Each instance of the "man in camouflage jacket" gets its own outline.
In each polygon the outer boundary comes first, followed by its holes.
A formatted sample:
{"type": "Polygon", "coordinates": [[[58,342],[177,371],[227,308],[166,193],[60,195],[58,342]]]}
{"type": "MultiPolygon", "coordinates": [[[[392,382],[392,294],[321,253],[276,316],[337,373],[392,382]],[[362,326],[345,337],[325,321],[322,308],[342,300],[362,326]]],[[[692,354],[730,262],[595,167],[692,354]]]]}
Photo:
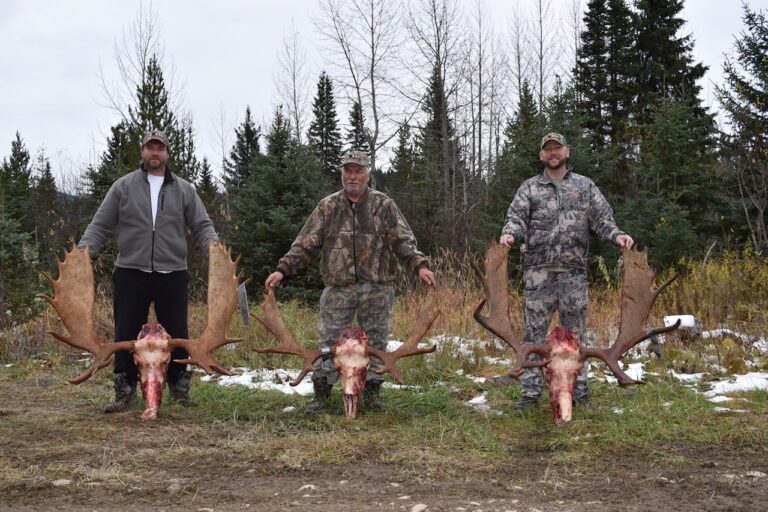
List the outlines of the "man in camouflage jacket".
{"type": "MultiPolygon", "coordinates": [[[[391,328],[391,318],[394,302],[394,288],[392,283],[396,275],[398,260],[430,286],[436,286],[434,275],[429,269],[427,257],[417,249],[416,240],[408,224],[393,200],[383,193],[368,188],[370,174],[368,156],[359,151],[351,151],[342,158],[342,181],[343,189],[321,200],[308,219],[287,253],[280,260],[275,271],[264,281],[267,288],[278,286],[285,276],[294,274],[306,267],[317,254],[322,252],[321,271],[325,286],[320,301],[319,343],[322,348],[335,345],[342,330],[351,324],[356,314],[359,326],[365,330],[371,346],[386,351],[386,341],[391,328]]],[[[338,376],[331,360],[318,360],[313,375],[314,397],[306,409],[306,414],[315,414],[320,410],[338,376]]],[[[381,408],[380,392],[383,376],[374,372],[383,366],[378,359],[372,358],[367,374],[363,396],[373,408],[381,408]]]]}
{"type": "MultiPolygon", "coordinates": [[[[525,298],[524,305],[525,343],[545,343],[546,333],[554,312],[558,310],[560,326],[571,328],[577,334],[581,344],[585,343],[584,331],[588,305],[587,260],[590,229],[596,234],[602,242],[621,247],[632,247],[633,239],[617,228],[611,207],[592,180],[576,173],[566,164],[571,152],[563,135],[551,132],[543,137],[539,156],[545,167],[540,174],[524,182],[518,190],[508,210],[500,241],[501,245],[508,247],[516,241],[524,241],[523,255],[525,298]]],[[[521,378],[522,400],[512,408],[519,411],[537,404],[543,389],[542,368],[527,368],[521,378]]],[[[577,404],[590,407],[586,360],[575,385],[574,396],[577,404]]]]}

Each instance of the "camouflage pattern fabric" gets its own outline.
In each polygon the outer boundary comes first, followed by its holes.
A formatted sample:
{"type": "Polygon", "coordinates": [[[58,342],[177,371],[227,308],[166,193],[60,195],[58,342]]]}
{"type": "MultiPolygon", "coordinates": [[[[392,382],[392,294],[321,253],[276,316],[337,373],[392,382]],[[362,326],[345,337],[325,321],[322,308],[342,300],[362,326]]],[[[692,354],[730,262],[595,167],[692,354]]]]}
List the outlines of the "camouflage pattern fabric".
{"type": "MultiPolygon", "coordinates": [[[[365,330],[370,345],[382,351],[386,350],[387,338],[391,330],[391,319],[394,302],[394,288],[392,284],[360,283],[346,286],[330,286],[325,288],[320,299],[320,320],[318,327],[320,347],[330,347],[335,346],[343,329],[352,325],[353,319],[357,315],[357,324],[365,330]]],[[[329,384],[335,383],[339,377],[332,360],[323,361],[319,359],[315,364],[315,377],[325,376],[329,384]]],[[[383,366],[379,359],[371,358],[366,380],[384,380],[384,376],[374,372],[383,366]]]]}
{"type": "Polygon", "coordinates": [[[278,268],[291,275],[306,267],[313,258],[322,251],[321,272],[326,286],[340,286],[358,283],[391,283],[396,277],[398,260],[412,272],[417,272],[420,267],[428,267],[427,257],[417,249],[416,240],[411,229],[393,200],[383,193],[370,189],[357,203],[351,203],[341,190],[321,200],[306,222],[287,254],[279,261],[278,268]]]}
{"type": "MultiPolygon", "coordinates": [[[[525,300],[524,312],[525,332],[523,343],[546,344],[547,332],[554,312],[559,311],[559,326],[570,328],[575,332],[580,343],[584,346],[585,340],[583,335],[588,308],[588,278],[586,270],[576,267],[565,273],[538,268],[524,270],[525,300]]],[[[538,400],[543,390],[543,372],[541,368],[527,368],[520,378],[522,395],[538,400]]],[[[587,363],[585,360],[581,373],[577,378],[573,398],[583,398],[588,396],[588,382],[587,363]]],[[[540,360],[539,354],[529,355],[529,360],[540,360]]]]}
{"type": "Polygon", "coordinates": [[[515,242],[524,242],[524,268],[531,268],[554,265],[571,267],[586,268],[590,230],[596,233],[602,242],[615,246],[616,237],[625,233],[619,230],[613,218],[613,211],[598,188],[589,178],[575,173],[569,168],[560,187],[556,187],[545,171],[523,183],[518,190],[508,210],[502,234],[513,235],[515,242]]]}

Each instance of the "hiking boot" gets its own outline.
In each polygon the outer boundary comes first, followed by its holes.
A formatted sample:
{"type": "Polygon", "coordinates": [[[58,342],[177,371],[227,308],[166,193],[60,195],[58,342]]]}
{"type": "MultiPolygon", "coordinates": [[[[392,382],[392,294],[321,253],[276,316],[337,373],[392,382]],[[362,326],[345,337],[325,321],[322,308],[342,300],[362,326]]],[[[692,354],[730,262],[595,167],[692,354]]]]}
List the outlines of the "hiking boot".
{"type": "Polygon", "coordinates": [[[528,408],[533,407],[538,405],[538,398],[523,396],[521,400],[517,403],[512,406],[511,409],[513,411],[522,411],[528,408]]]}
{"type": "Polygon", "coordinates": [[[114,402],[107,405],[104,410],[105,413],[110,413],[124,411],[131,405],[136,402],[136,381],[130,382],[126,373],[114,373],[113,378],[115,394],[115,398],[114,402]]]}
{"type": "Polygon", "coordinates": [[[575,397],[573,401],[574,408],[581,408],[589,410],[596,410],[597,406],[590,401],[589,395],[579,397],[575,397]]]}
{"type": "Polygon", "coordinates": [[[383,409],[383,405],[380,392],[383,381],[381,380],[372,380],[370,381],[366,381],[363,391],[363,397],[366,403],[370,408],[372,410],[379,411],[383,409]]]}
{"type": "Polygon", "coordinates": [[[319,413],[324,404],[331,395],[332,385],[329,385],[326,377],[313,377],[312,380],[314,391],[314,395],[311,401],[306,407],[304,411],[306,415],[313,415],[319,413]]]}
{"type": "Polygon", "coordinates": [[[189,394],[191,378],[191,372],[187,370],[182,370],[179,374],[178,379],[174,382],[168,381],[169,394],[170,398],[174,400],[184,407],[197,407],[198,404],[190,398],[189,394]]]}

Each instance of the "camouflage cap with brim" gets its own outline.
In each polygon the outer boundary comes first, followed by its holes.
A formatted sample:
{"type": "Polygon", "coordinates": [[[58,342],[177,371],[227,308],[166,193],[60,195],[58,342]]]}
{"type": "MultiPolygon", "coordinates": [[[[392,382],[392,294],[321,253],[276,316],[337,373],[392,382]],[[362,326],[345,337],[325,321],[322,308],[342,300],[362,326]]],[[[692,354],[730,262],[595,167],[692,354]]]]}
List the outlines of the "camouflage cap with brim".
{"type": "Polygon", "coordinates": [[[153,140],[163,143],[167,148],[168,146],[167,137],[164,131],[157,130],[150,130],[145,133],[142,143],[142,148],[149,142],[153,140]]]}
{"type": "Polygon", "coordinates": [[[551,132],[544,136],[541,141],[540,148],[543,149],[544,145],[549,141],[556,141],[564,146],[568,146],[567,142],[565,138],[561,133],[551,132]]]}
{"type": "Polygon", "coordinates": [[[370,161],[368,156],[365,152],[357,150],[352,150],[347,152],[342,155],[342,166],[346,165],[351,163],[359,165],[366,168],[370,168],[370,161]]]}

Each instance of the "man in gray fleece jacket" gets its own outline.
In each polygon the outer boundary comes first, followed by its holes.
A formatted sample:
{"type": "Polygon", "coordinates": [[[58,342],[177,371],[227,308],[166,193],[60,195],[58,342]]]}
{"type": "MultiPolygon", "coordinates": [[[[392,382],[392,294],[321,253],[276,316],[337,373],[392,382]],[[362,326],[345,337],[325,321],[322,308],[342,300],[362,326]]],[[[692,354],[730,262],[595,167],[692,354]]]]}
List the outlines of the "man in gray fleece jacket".
{"type": "MultiPolygon", "coordinates": [[[[193,185],[168,170],[169,150],[165,133],[151,130],[143,138],[141,168],[115,180],[77,246],[82,249],[88,244],[91,256],[96,254],[113,233],[117,232],[118,255],[113,275],[114,289],[113,303],[116,341],[134,340],[147,320],[150,304],[154,303],[157,320],[173,338],[188,338],[188,286],[186,229],[190,229],[195,240],[201,249],[207,252],[209,239],[218,239],[210,219],[193,185]]],[[[122,411],[135,401],[138,371],[130,352],[116,352],[114,366],[115,402],[105,407],[105,412],[122,411]]],[[[198,405],[189,398],[190,373],[186,365],[175,363],[173,359],[185,359],[188,355],[181,349],[174,349],[167,373],[170,396],[186,406],[198,405]]]]}

